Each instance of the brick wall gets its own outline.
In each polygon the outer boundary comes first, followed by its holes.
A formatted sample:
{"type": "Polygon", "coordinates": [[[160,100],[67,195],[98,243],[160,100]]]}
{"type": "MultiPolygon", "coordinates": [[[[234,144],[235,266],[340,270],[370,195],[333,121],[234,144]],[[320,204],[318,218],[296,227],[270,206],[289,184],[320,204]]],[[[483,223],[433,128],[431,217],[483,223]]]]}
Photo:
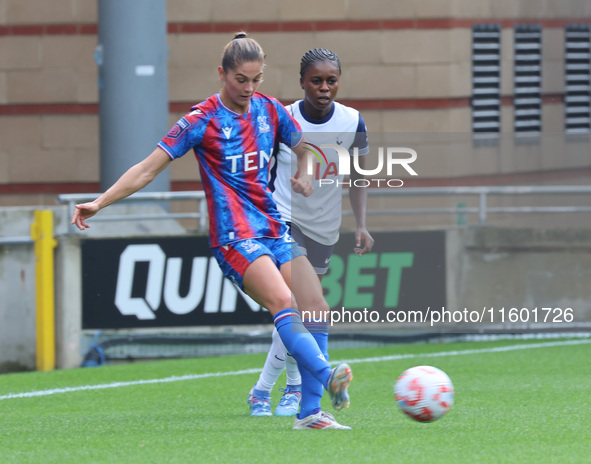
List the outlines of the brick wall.
{"type": "MultiPolygon", "coordinates": [[[[494,22],[502,25],[502,131],[512,133],[513,25],[533,21],[543,25],[543,129],[547,133],[563,132],[564,54],[564,25],[573,22],[591,23],[591,3],[586,0],[458,0],[446,2],[439,0],[404,1],[378,0],[301,0],[168,0],[169,90],[171,125],[192,104],[219,90],[217,71],[222,48],[235,31],[245,28],[261,43],[268,57],[265,80],[260,90],[288,103],[303,96],[298,81],[299,58],[312,47],[331,48],[338,53],[344,66],[339,99],[361,110],[371,132],[446,132],[469,133],[471,129],[471,26],[476,23],[494,22]]],[[[0,205],[53,203],[56,192],[96,192],[99,179],[99,156],[97,68],[92,56],[97,42],[97,2],[93,0],[0,0],[0,185],[0,205]]],[[[508,154],[497,148],[492,159],[486,155],[491,149],[465,144],[463,159],[474,159],[468,170],[439,169],[441,158],[428,156],[420,181],[428,185],[445,177],[460,185],[481,174],[500,174],[496,181],[505,183],[507,168],[530,174],[533,182],[540,171],[571,169],[576,175],[591,165],[580,153],[588,149],[588,141],[573,141],[563,137],[540,150],[541,158],[520,156],[517,149],[508,154]],[[549,150],[557,156],[573,156],[566,159],[547,160],[549,150]]],[[[199,175],[191,155],[171,165],[172,188],[191,188],[199,175]]]]}

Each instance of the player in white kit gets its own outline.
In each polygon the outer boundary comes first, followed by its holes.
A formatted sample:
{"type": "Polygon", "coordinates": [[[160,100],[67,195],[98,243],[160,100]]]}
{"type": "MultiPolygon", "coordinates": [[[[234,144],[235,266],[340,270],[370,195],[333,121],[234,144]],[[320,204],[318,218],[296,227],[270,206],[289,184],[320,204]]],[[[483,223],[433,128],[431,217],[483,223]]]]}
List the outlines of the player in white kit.
{"type": "MultiPolygon", "coordinates": [[[[371,250],[374,242],[365,225],[367,197],[365,187],[355,187],[355,180],[362,178],[355,168],[353,155],[358,154],[358,166],[363,169],[365,156],[369,151],[366,125],[358,111],[334,101],[338,91],[341,72],[340,61],[334,52],[324,49],[314,49],[307,52],[302,58],[300,66],[300,84],[305,93],[304,99],[287,106],[287,110],[300,125],[305,135],[308,149],[313,155],[314,191],[308,198],[292,194],[290,178],[297,177],[295,159],[290,149],[285,145],[280,145],[275,166],[271,170],[270,186],[279,211],[291,230],[292,237],[307,255],[320,280],[327,271],[334,248],[338,240],[342,214],[342,188],[344,179],[342,162],[349,163],[350,181],[349,196],[356,223],[354,251],[361,256],[371,250]],[[338,150],[348,153],[347,159],[339,158],[338,150]],[[338,146],[338,149],[325,147],[328,145],[338,146]]],[[[253,416],[272,416],[270,393],[283,368],[287,367],[287,383],[284,394],[275,411],[276,415],[295,415],[300,411],[294,425],[295,429],[309,429],[332,428],[320,408],[322,385],[310,381],[311,374],[304,369],[300,372],[294,359],[287,353],[275,329],[270,349],[261,376],[247,397],[253,416]],[[302,376],[306,376],[308,380],[304,385],[310,385],[300,406],[302,376]]],[[[324,355],[328,360],[328,319],[321,319],[315,316],[304,323],[315,338],[324,355]]],[[[299,308],[303,311],[313,311],[313,308],[299,308]]]]}

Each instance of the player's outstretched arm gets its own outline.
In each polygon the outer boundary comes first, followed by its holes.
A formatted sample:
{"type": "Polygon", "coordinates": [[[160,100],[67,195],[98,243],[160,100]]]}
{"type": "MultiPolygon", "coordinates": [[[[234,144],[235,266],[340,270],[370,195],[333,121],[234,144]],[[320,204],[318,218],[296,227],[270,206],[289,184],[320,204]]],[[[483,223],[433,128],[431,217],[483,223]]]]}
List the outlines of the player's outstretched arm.
{"type": "Polygon", "coordinates": [[[76,205],[74,213],[70,222],[82,231],[91,226],[85,221],[93,216],[99,211],[105,207],[122,199],[140,190],[147,185],[161,172],[167,167],[171,160],[167,153],[160,148],[156,148],[147,158],[133,166],[126,172],[105,192],[92,202],[85,203],[76,205]]]}

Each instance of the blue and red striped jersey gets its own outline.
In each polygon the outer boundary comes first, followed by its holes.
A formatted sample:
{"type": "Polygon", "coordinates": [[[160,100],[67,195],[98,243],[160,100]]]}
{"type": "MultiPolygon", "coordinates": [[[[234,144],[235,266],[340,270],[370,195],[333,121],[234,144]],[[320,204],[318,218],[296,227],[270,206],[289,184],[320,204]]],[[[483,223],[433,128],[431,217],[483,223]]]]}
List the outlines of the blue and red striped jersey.
{"type": "Polygon", "coordinates": [[[214,247],[249,238],[283,236],[287,229],[280,216],[268,185],[270,160],[277,141],[294,147],[301,141],[302,135],[300,126],[276,99],[257,92],[251,97],[249,113],[239,114],[227,108],[217,94],[192,107],[192,111],[180,119],[158,144],[173,159],[179,158],[192,148],[199,163],[200,174],[207,200],[210,225],[209,244],[214,247]]]}

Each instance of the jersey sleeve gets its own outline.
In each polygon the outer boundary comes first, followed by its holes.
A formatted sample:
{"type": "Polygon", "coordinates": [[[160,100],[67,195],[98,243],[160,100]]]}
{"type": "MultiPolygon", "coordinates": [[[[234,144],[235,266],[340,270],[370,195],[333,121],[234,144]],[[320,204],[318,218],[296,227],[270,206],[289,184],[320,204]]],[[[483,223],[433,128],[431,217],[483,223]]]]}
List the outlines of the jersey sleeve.
{"type": "Polygon", "coordinates": [[[166,152],[173,160],[181,157],[195,146],[201,144],[208,120],[200,110],[194,110],[177,121],[172,127],[167,134],[157,145],[166,152]]]}
{"type": "Polygon", "coordinates": [[[359,114],[359,119],[355,137],[354,141],[350,149],[350,153],[353,154],[353,148],[358,148],[358,155],[365,155],[369,153],[369,148],[368,139],[367,128],[361,114],[359,114]]]}
{"type": "Polygon", "coordinates": [[[279,102],[275,102],[275,106],[277,110],[279,124],[278,131],[279,141],[293,148],[299,144],[304,136],[300,125],[279,102]]]}

